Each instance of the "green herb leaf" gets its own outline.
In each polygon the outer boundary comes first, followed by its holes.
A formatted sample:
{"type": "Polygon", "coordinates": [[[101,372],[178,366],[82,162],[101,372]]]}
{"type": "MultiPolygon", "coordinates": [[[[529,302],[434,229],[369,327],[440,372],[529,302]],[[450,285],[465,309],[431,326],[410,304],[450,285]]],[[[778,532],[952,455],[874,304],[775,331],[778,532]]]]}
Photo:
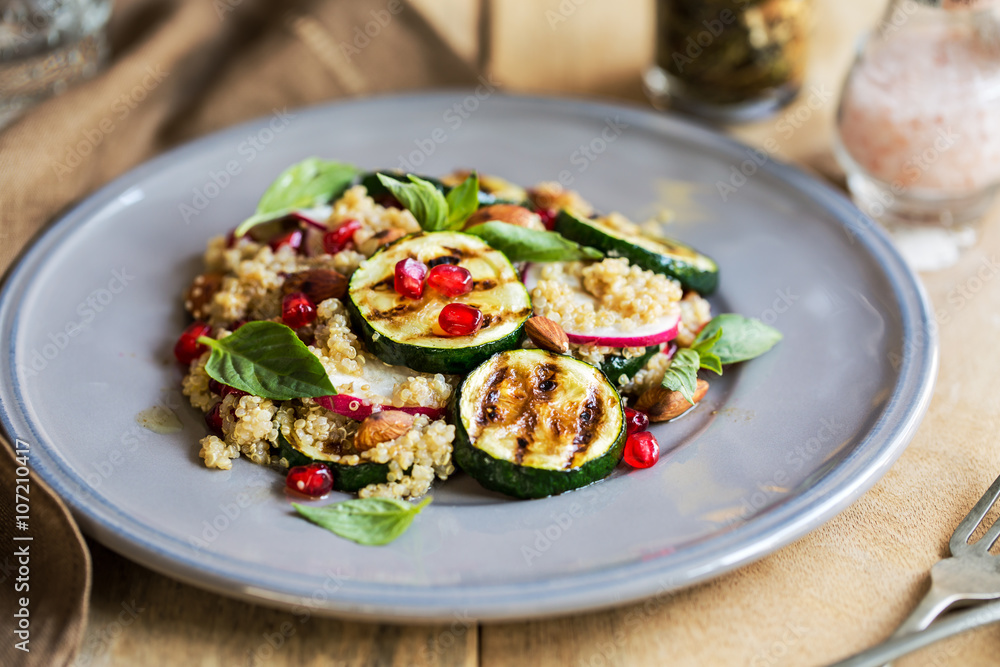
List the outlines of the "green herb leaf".
{"type": "Polygon", "coordinates": [[[266,321],[255,321],[245,324],[222,341],[200,336],[199,342],[208,346],[211,353],[205,368],[209,376],[218,381],[254,395],[275,400],[288,400],[297,398],[337,394],[322,364],[289,327],[279,323],[266,321]]]}
{"type": "Polygon", "coordinates": [[[704,339],[697,338],[692,345],[691,348],[699,352],[708,352],[722,336],[722,329],[718,328],[714,333],[704,339]]]}
{"type": "Polygon", "coordinates": [[[504,253],[512,263],[524,261],[537,262],[571,261],[603,258],[604,254],[593,248],[587,247],[570,240],[555,232],[534,230],[498,221],[489,221],[470,228],[466,231],[481,238],[495,249],[504,253]]]}
{"type": "Polygon", "coordinates": [[[474,171],[459,185],[454,188],[447,194],[446,199],[448,206],[447,229],[452,230],[461,229],[466,220],[478,209],[479,201],[479,181],[478,176],[474,171]]]}
{"type": "Polygon", "coordinates": [[[723,375],[723,370],[721,360],[717,355],[711,352],[699,352],[699,365],[700,367],[714,372],[719,375],[723,375]]]}
{"type": "Polygon", "coordinates": [[[765,353],[782,339],[782,333],[758,320],[731,313],[716,316],[704,327],[695,340],[693,348],[715,337],[716,341],[711,347],[711,352],[718,356],[722,364],[730,364],[752,359],[765,353]],[[716,333],[721,330],[721,334],[716,333]]]}
{"type": "Polygon", "coordinates": [[[677,350],[662,380],[662,386],[673,391],[679,391],[683,397],[693,404],[695,402],[693,397],[697,383],[697,374],[700,363],[699,353],[694,350],[686,348],[682,348],[677,350]]]}
{"type": "Polygon", "coordinates": [[[378,174],[379,180],[414,216],[421,228],[426,231],[439,231],[447,228],[448,220],[448,202],[438,189],[431,183],[411,174],[407,175],[411,183],[404,183],[383,174],[378,174]]]}
{"type": "Polygon", "coordinates": [[[294,503],[293,505],[298,513],[310,521],[342,537],[363,545],[375,546],[388,544],[400,536],[409,526],[415,517],[433,498],[427,497],[421,503],[414,505],[401,500],[389,498],[372,498],[354,499],[320,507],[313,507],[294,503]]]}
{"type": "Polygon", "coordinates": [[[289,167],[268,187],[258,204],[255,214],[240,224],[234,233],[237,238],[243,236],[253,227],[261,223],[283,217],[298,209],[308,208],[325,204],[338,196],[346,189],[359,173],[358,169],[352,165],[311,157],[289,167]]]}

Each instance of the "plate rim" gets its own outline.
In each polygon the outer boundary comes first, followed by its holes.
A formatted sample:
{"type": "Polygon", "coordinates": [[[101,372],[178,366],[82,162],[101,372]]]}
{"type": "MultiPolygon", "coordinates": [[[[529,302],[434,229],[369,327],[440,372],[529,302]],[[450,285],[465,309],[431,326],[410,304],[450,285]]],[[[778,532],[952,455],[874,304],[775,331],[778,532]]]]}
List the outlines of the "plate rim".
{"type": "MultiPolygon", "coordinates": [[[[546,617],[609,608],[694,585],[760,559],[825,524],[880,480],[909,444],[929,405],[938,369],[938,346],[931,305],[919,279],[907,266],[885,232],[854,206],[846,196],[794,165],[771,156],[759,169],[803,194],[827,212],[867,251],[890,285],[901,318],[903,353],[894,389],[881,414],[856,447],[813,486],[759,518],[685,548],[666,563],[661,559],[628,563],[548,581],[492,585],[421,587],[349,581],[338,589],[344,596],[319,602],[300,593],[261,587],[241,574],[205,564],[211,554],[173,539],[182,549],[165,549],[147,537],[148,528],[108,503],[94,507],[99,498],[74,495],[70,489],[73,473],[64,469],[36,435],[19,396],[13,368],[14,338],[20,316],[17,306],[31,283],[30,268],[44,262],[45,251],[148,175],[218,142],[223,142],[266,124],[270,116],[263,116],[187,142],[125,172],[72,207],[57,213],[55,221],[33,237],[10,265],[0,287],[0,335],[8,337],[7,370],[13,382],[0,387],[0,426],[12,444],[18,432],[10,411],[15,408],[44,459],[34,458],[33,470],[58,492],[86,533],[121,554],[160,573],[198,587],[251,602],[333,616],[408,623],[455,620],[457,614],[483,622],[546,617]],[[696,568],[693,564],[716,552],[714,562],[696,568]],[[15,405],[5,405],[4,394],[14,394],[15,405]],[[913,344],[915,332],[924,334],[913,344]],[[848,221],[861,222],[858,230],[848,221]]],[[[644,130],[678,137],[737,157],[754,148],[692,120],[634,105],[568,97],[529,96],[494,93],[497,98],[515,104],[546,107],[567,115],[595,118],[617,113],[644,130]]],[[[449,89],[415,93],[391,94],[317,104],[296,110],[297,117],[309,118],[347,107],[455,99],[471,93],[471,89],[449,89]]]]}

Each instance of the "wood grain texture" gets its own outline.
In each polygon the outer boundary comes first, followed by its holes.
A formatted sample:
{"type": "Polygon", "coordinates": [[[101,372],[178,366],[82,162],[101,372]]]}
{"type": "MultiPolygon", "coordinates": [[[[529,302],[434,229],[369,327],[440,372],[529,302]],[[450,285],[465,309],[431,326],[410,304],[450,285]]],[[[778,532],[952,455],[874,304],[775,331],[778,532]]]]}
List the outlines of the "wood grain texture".
{"type": "Polygon", "coordinates": [[[94,570],[89,627],[76,666],[153,665],[165,667],[285,665],[300,667],[472,667],[477,664],[478,646],[476,628],[443,625],[405,626],[350,622],[265,608],[209,593],[152,572],[90,541],[94,570]]]}

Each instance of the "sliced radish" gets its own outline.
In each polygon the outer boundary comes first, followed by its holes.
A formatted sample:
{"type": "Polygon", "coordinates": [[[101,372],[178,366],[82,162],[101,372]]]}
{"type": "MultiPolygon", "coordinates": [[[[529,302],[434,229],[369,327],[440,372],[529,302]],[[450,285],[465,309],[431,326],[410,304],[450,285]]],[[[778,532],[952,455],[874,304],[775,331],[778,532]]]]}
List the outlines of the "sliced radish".
{"type": "MultiPolygon", "coordinates": [[[[317,397],[316,402],[328,410],[355,420],[360,421],[366,418],[376,411],[374,406],[363,398],[345,394],[317,397]]],[[[378,405],[379,410],[395,410],[415,415],[422,414],[434,419],[438,419],[444,416],[445,408],[407,407],[399,407],[388,405],[378,405]]]]}
{"type": "MultiPolygon", "coordinates": [[[[641,325],[626,331],[616,326],[600,327],[586,332],[574,331],[564,328],[570,343],[577,344],[591,344],[608,347],[640,347],[653,345],[670,341],[677,336],[680,319],[679,307],[675,312],[661,317],[650,323],[641,325]]],[[[543,264],[528,264],[522,274],[524,283],[530,294],[541,278],[543,264]]],[[[600,307],[599,301],[578,284],[572,286],[574,302],[581,304],[590,303],[596,312],[600,307]]]]}
{"type": "Polygon", "coordinates": [[[410,377],[414,375],[414,371],[400,366],[390,366],[373,357],[369,357],[364,367],[364,375],[360,377],[339,373],[330,374],[331,381],[339,393],[335,395],[316,397],[316,402],[331,411],[359,421],[364,419],[377,410],[396,410],[414,414],[423,414],[434,419],[443,418],[446,408],[412,407],[399,407],[383,402],[391,397],[397,383],[404,382],[410,377]]]}

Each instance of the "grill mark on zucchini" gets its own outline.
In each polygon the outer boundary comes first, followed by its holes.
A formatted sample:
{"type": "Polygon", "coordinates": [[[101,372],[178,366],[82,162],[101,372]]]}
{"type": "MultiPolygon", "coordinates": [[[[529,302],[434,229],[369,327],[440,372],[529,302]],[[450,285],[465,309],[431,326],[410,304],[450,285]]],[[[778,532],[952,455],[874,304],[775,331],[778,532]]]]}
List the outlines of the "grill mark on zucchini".
{"type": "Polygon", "coordinates": [[[485,399],[480,405],[476,415],[476,424],[482,427],[498,418],[497,405],[500,394],[499,387],[509,370],[507,366],[500,366],[492,375],[489,380],[485,392],[485,399]]]}
{"type": "Polygon", "coordinates": [[[578,459],[582,460],[587,455],[587,450],[597,434],[597,427],[602,423],[604,414],[603,406],[591,389],[578,418],[580,428],[573,442],[575,450],[566,465],[566,469],[578,466],[578,459]]]}

